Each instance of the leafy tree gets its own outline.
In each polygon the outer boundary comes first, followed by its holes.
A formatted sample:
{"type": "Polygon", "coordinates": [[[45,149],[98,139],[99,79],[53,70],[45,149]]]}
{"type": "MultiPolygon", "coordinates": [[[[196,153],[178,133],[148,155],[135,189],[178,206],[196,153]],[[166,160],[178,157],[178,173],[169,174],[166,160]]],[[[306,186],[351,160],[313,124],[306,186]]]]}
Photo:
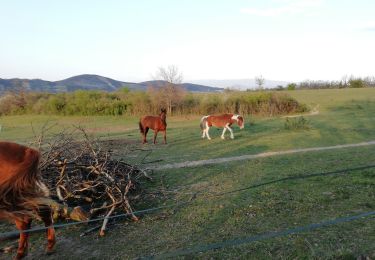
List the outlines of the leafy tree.
{"type": "Polygon", "coordinates": [[[63,111],[66,105],[66,102],[64,97],[62,94],[58,94],[56,95],[51,95],[48,100],[47,106],[50,113],[54,114],[58,114],[63,113],[63,111]]]}
{"type": "Polygon", "coordinates": [[[119,87],[118,92],[125,94],[128,94],[130,91],[129,87],[125,86],[124,86],[120,88],[119,87]]]}
{"type": "Polygon", "coordinates": [[[359,79],[350,79],[349,82],[349,87],[352,88],[361,88],[365,87],[365,83],[362,79],[358,78],[359,79]]]}
{"type": "Polygon", "coordinates": [[[295,83],[289,83],[287,86],[287,90],[295,90],[297,86],[297,84],[295,83]]]}

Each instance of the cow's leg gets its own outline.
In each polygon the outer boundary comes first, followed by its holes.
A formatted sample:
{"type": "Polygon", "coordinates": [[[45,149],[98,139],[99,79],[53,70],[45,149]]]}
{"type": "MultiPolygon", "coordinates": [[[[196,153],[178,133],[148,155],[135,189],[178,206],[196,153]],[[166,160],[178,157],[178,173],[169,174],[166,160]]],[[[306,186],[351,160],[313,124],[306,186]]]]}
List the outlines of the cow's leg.
{"type": "Polygon", "coordinates": [[[224,135],[226,131],[226,127],[228,126],[224,126],[223,133],[222,131],[221,139],[225,139],[224,135]]]}
{"type": "Polygon", "coordinates": [[[156,144],[156,139],[158,132],[158,130],[154,130],[154,134],[153,143],[156,144]]]}
{"type": "Polygon", "coordinates": [[[20,259],[27,255],[28,247],[28,243],[29,233],[22,231],[25,230],[30,229],[31,225],[31,218],[29,217],[25,217],[22,219],[16,219],[15,222],[17,228],[20,232],[19,244],[18,247],[17,254],[15,258],[16,259],[20,259]]]}
{"type": "Polygon", "coordinates": [[[45,225],[45,227],[48,227],[47,232],[46,230],[47,236],[47,240],[48,242],[46,250],[47,254],[49,254],[53,252],[53,248],[56,242],[55,237],[55,231],[53,227],[52,211],[50,207],[46,206],[47,207],[42,207],[38,212],[38,214],[41,218],[45,225]]]}

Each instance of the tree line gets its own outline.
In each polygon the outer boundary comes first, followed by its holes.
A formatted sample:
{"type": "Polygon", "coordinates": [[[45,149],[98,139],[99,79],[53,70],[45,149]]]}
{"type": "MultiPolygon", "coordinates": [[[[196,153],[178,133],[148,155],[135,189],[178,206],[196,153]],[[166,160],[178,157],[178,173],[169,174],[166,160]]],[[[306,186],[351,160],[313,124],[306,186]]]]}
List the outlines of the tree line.
{"type": "Polygon", "coordinates": [[[301,104],[286,93],[271,91],[250,92],[234,91],[229,91],[218,93],[188,93],[181,88],[175,85],[169,85],[159,88],[150,88],[146,91],[130,91],[126,87],[114,92],[95,91],[79,90],[74,92],[60,93],[55,94],[47,93],[26,92],[14,93],[7,93],[0,97],[0,115],[38,114],[57,115],[81,115],[85,116],[92,115],[121,115],[138,116],[148,114],[158,114],[161,108],[168,108],[168,113],[174,115],[203,115],[229,112],[233,113],[248,114],[256,114],[272,116],[274,115],[307,111],[306,105],[301,104]]]}
{"type": "MultiPolygon", "coordinates": [[[[285,89],[290,90],[299,89],[328,89],[351,88],[356,88],[375,87],[375,77],[371,77],[369,76],[364,78],[351,76],[344,76],[339,80],[330,81],[318,80],[306,80],[301,82],[297,84],[295,83],[291,83],[286,86],[285,89]]],[[[282,86],[277,89],[282,90],[284,89],[282,86]]]]}

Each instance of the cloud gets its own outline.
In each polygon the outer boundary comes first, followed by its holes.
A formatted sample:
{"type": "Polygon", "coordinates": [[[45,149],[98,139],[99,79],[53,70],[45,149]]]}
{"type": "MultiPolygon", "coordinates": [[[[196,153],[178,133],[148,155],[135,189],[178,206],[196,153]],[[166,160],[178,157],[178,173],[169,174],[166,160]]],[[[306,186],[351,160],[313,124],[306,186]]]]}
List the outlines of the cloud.
{"type": "Polygon", "coordinates": [[[276,0],[273,2],[281,3],[282,5],[277,7],[267,8],[244,8],[240,10],[242,14],[243,13],[259,16],[276,16],[288,14],[297,14],[304,13],[313,9],[315,9],[321,6],[323,2],[323,0],[276,0]]]}

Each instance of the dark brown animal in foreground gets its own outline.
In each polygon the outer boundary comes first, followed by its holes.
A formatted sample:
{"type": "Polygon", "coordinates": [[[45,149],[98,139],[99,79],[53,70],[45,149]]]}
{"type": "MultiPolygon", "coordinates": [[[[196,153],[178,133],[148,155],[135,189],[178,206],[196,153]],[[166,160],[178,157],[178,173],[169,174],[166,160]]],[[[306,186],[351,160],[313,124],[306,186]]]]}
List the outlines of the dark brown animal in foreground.
{"type": "Polygon", "coordinates": [[[202,137],[203,139],[206,135],[209,140],[211,139],[208,132],[210,127],[212,126],[219,127],[224,127],[221,137],[223,139],[225,139],[224,135],[227,129],[228,130],[229,130],[231,135],[231,139],[234,139],[233,131],[230,126],[234,123],[237,123],[241,130],[242,129],[244,128],[244,120],[242,116],[234,114],[223,114],[221,115],[212,115],[204,116],[201,118],[200,125],[202,132],[202,137]]]}
{"type": "Polygon", "coordinates": [[[47,246],[47,253],[51,253],[55,244],[55,232],[52,226],[53,223],[50,205],[51,201],[48,197],[48,188],[40,181],[39,170],[39,163],[40,153],[34,149],[14,143],[8,142],[0,142],[0,219],[8,220],[15,223],[16,227],[20,230],[20,236],[16,259],[20,259],[27,254],[29,233],[21,231],[26,230],[31,228],[31,222],[33,217],[38,217],[44,222],[46,227],[48,227],[47,232],[48,245],[47,246]]]}
{"type": "Polygon", "coordinates": [[[163,132],[164,136],[164,144],[166,144],[166,129],[167,125],[166,120],[166,109],[161,109],[161,112],[159,116],[144,116],[140,119],[139,126],[140,131],[142,135],[142,144],[147,143],[147,139],[146,139],[149,128],[150,129],[154,130],[154,136],[153,141],[155,145],[156,143],[156,138],[159,131],[163,132]]]}

